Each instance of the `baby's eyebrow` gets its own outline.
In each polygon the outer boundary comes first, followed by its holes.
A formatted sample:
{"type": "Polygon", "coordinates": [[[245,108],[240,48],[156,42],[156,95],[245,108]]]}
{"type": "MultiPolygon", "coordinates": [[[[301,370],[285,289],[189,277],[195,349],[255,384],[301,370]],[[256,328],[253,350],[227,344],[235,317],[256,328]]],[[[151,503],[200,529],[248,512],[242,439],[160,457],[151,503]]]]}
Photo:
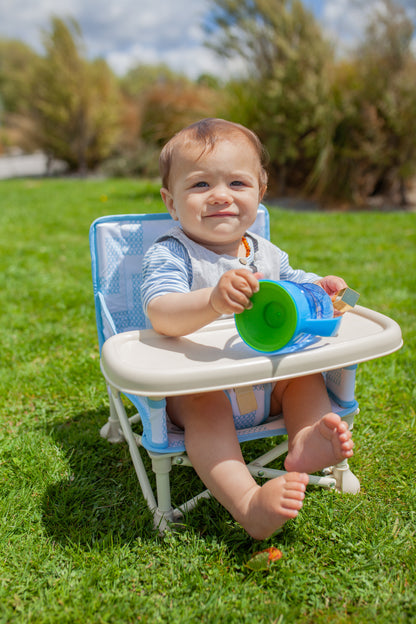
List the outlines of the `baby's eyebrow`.
{"type": "Polygon", "coordinates": [[[186,176],[186,180],[202,179],[206,177],[207,176],[206,172],[200,171],[195,171],[197,172],[192,172],[186,176]]]}

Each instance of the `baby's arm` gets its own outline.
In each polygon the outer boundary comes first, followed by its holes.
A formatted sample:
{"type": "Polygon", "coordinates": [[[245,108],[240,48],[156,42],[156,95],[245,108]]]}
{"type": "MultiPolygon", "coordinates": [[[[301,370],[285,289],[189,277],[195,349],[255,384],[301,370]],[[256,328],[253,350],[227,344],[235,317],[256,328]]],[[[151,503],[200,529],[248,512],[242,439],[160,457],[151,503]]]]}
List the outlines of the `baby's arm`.
{"type": "Polygon", "coordinates": [[[154,329],[159,333],[171,336],[180,336],[188,334],[219,318],[221,315],[239,313],[251,306],[250,297],[259,289],[258,282],[259,274],[254,274],[246,269],[238,269],[225,272],[215,287],[204,288],[186,293],[169,293],[156,297],[149,302],[147,309],[147,313],[154,329]]]}

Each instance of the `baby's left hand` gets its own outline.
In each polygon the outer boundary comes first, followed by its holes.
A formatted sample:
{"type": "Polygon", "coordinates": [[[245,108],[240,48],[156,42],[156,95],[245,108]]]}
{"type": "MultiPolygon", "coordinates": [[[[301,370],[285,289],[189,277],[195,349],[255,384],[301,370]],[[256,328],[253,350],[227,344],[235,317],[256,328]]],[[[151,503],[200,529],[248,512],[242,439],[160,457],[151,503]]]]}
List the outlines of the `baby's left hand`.
{"type": "Polygon", "coordinates": [[[340,290],[347,287],[347,285],[344,279],[337,276],[330,275],[323,278],[317,282],[325,291],[331,298],[334,295],[340,290]]]}
{"type": "MultiPolygon", "coordinates": [[[[340,290],[347,287],[347,285],[344,279],[340,277],[331,275],[323,278],[317,282],[325,291],[331,298],[335,296],[340,290]]],[[[334,316],[340,316],[342,312],[340,312],[334,308],[334,316]]]]}

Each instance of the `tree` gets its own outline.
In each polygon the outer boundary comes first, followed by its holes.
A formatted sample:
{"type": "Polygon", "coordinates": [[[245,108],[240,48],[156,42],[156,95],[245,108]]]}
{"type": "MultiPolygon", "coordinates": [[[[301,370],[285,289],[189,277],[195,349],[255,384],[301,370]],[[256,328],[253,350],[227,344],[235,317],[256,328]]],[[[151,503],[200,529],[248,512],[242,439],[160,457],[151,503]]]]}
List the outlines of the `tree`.
{"type": "MultiPolygon", "coordinates": [[[[179,100],[182,91],[188,91],[192,83],[185,76],[177,73],[164,64],[150,65],[138,64],[133,67],[121,78],[120,83],[122,94],[122,131],[118,147],[125,153],[129,153],[132,158],[137,161],[137,148],[141,153],[148,150],[153,160],[153,153],[160,142],[154,133],[160,133],[160,123],[168,125],[172,122],[163,116],[166,115],[171,119],[173,112],[169,107],[172,103],[174,111],[178,110],[179,103],[174,100],[179,95],[179,100]],[[164,96],[169,104],[166,111],[161,109],[164,96]],[[143,145],[143,139],[151,145],[149,150],[143,145]],[[173,96],[169,96],[171,92],[175,92],[173,96]],[[153,105],[157,108],[152,110],[153,105]]],[[[143,160],[148,161],[148,153],[143,160]]]]}
{"type": "Polygon", "coordinates": [[[92,168],[108,156],[117,136],[119,121],[118,117],[119,95],[117,81],[104,60],[87,61],[79,25],[72,18],[65,21],[55,17],[51,21],[51,29],[43,33],[43,40],[45,55],[37,72],[33,95],[33,111],[39,127],[39,140],[43,148],[53,157],[62,159],[68,163],[71,169],[84,173],[87,169],[92,168]]]}
{"type": "Polygon", "coordinates": [[[3,109],[9,113],[26,113],[29,107],[31,90],[33,82],[33,75],[39,62],[39,57],[28,45],[16,40],[0,40],[0,97],[3,109]]]}
{"type": "Polygon", "coordinates": [[[411,50],[413,26],[401,7],[390,0],[383,0],[368,26],[365,39],[349,62],[339,62],[335,68],[331,94],[333,105],[331,139],[328,143],[329,149],[323,154],[316,168],[314,181],[322,194],[345,199],[357,203],[365,203],[371,195],[387,195],[394,201],[406,205],[406,181],[412,178],[416,171],[416,60],[411,50]]]}
{"type": "Polygon", "coordinates": [[[106,166],[106,170],[115,175],[141,175],[154,176],[158,175],[158,158],[162,145],[183,127],[204,117],[215,117],[221,108],[224,97],[218,82],[211,80],[206,76],[195,82],[171,70],[164,65],[149,66],[145,65],[138,65],[128,72],[121,81],[123,96],[122,132],[117,147],[117,153],[106,166]]]}
{"type": "Polygon", "coordinates": [[[213,10],[205,27],[210,36],[210,46],[221,55],[230,57],[236,55],[245,60],[247,71],[246,77],[230,84],[234,103],[232,109],[235,120],[250,125],[259,135],[269,152],[272,172],[280,178],[280,192],[284,190],[286,184],[298,184],[308,176],[327,136],[326,125],[328,117],[328,95],[330,87],[328,68],[333,55],[332,48],[323,37],[319,26],[310,12],[306,10],[300,0],[212,0],[213,10]]]}
{"type": "Polygon", "coordinates": [[[121,78],[120,83],[122,89],[125,94],[133,98],[140,97],[151,87],[157,84],[172,83],[179,80],[186,81],[185,77],[177,73],[164,63],[153,65],[139,63],[129,69],[125,75],[121,78]]]}
{"type": "Polygon", "coordinates": [[[31,100],[31,91],[33,83],[33,78],[40,57],[28,46],[19,41],[13,40],[0,40],[0,126],[1,130],[0,139],[0,152],[3,147],[17,146],[27,151],[33,151],[37,146],[34,137],[34,127],[29,115],[31,100]]]}
{"type": "Polygon", "coordinates": [[[416,173],[416,59],[411,50],[411,44],[414,27],[403,8],[391,0],[384,0],[367,29],[366,38],[359,50],[357,62],[363,88],[359,95],[358,104],[363,122],[363,133],[360,144],[374,140],[379,147],[376,153],[372,150],[365,151],[369,161],[375,170],[373,192],[380,192],[390,194],[399,193],[401,205],[407,204],[405,181],[416,173]],[[369,124],[369,113],[372,117],[369,124]]]}
{"type": "Polygon", "coordinates": [[[142,136],[144,140],[154,142],[160,147],[182,128],[202,118],[215,116],[219,106],[220,96],[219,91],[203,85],[199,85],[183,80],[178,80],[155,85],[148,90],[143,100],[142,136]]]}

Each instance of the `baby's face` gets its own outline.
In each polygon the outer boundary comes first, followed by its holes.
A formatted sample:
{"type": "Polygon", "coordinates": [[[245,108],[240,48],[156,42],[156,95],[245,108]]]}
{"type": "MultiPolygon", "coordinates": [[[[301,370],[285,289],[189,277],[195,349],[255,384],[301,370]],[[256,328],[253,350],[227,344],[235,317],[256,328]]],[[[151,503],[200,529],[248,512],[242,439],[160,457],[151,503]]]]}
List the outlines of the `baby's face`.
{"type": "Polygon", "coordinates": [[[179,148],[175,155],[170,174],[170,189],[162,189],[162,196],[169,211],[173,218],[179,221],[185,233],[192,239],[217,253],[233,255],[237,255],[242,236],[255,220],[258,206],[265,189],[260,188],[260,164],[258,156],[254,148],[246,137],[234,136],[229,139],[218,141],[213,150],[205,152],[201,157],[201,146],[179,148]]]}

